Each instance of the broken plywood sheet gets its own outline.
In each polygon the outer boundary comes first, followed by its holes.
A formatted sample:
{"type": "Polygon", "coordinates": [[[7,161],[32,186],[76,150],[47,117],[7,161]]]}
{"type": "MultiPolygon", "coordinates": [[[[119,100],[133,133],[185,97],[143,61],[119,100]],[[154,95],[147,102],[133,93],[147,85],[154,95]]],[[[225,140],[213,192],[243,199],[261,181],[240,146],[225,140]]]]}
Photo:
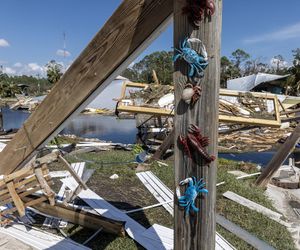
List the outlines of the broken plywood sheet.
{"type": "MultiPolygon", "coordinates": [[[[0,233],[8,235],[15,238],[36,249],[45,250],[43,249],[60,250],[89,250],[90,248],[84,246],[69,239],[63,238],[56,235],[51,234],[34,228],[29,229],[22,225],[17,225],[15,224],[6,228],[0,227],[0,233]]],[[[23,247],[19,249],[24,249],[23,247]]],[[[5,248],[8,249],[10,248],[5,248]]]]}

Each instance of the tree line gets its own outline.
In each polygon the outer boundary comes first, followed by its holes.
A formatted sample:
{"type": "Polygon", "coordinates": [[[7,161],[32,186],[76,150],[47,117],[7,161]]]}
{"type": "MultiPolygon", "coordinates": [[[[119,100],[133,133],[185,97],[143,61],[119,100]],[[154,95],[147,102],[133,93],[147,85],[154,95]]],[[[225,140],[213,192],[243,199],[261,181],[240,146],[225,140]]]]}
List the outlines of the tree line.
{"type": "MultiPolygon", "coordinates": [[[[284,83],[283,81],[283,86],[285,90],[285,94],[292,95],[300,95],[300,48],[292,50],[293,60],[292,65],[288,65],[282,55],[277,55],[273,57],[271,63],[266,63],[261,60],[261,58],[254,58],[244,50],[240,49],[233,51],[229,57],[223,56],[221,58],[220,85],[223,89],[227,87],[227,80],[239,77],[241,77],[260,72],[265,73],[282,75],[291,74],[284,83]]],[[[172,84],[173,65],[172,61],[173,55],[173,51],[158,51],[146,56],[141,60],[125,70],[122,75],[132,81],[137,82],[153,83],[155,81],[152,77],[152,71],[155,70],[159,80],[163,84],[172,84]]]]}
{"type": "MultiPolygon", "coordinates": [[[[234,50],[229,57],[223,56],[221,59],[220,82],[221,87],[226,88],[227,80],[260,72],[280,75],[291,74],[283,84],[285,90],[285,94],[294,95],[300,95],[300,48],[292,50],[293,60],[292,65],[287,65],[283,56],[279,55],[274,56],[272,60],[272,64],[263,62],[260,58],[252,58],[249,53],[241,49],[234,50]]],[[[154,69],[161,84],[172,84],[173,64],[173,51],[157,51],[146,56],[138,62],[127,68],[121,75],[134,82],[153,83],[153,71],[154,69]]],[[[46,66],[47,72],[47,77],[41,78],[23,75],[24,76],[9,76],[1,72],[0,73],[0,97],[13,97],[15,93],[19,93],[22,91],[16,86],[19,84],[25,84],[29,86],[28,91],[28,95],[38,95],[45,94],[62,76],[63,66],[52,59],[46,66]]]]}

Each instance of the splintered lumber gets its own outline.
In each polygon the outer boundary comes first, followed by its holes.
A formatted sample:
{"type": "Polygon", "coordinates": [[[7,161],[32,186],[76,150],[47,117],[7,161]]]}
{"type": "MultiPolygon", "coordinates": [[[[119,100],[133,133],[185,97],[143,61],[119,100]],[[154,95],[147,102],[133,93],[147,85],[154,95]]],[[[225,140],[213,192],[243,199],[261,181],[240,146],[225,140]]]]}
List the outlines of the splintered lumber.
{"type": "Polygon", "coordinates": [[[48,197],[49,201],[52,206],[55,204],[55,193],[50,187],[47,182],[44,178],[43,173],[41,168],[36,168],[35,170],[35,174],[37,179],[40,184],[41,187],[44,192],[44,194],[48,197]]]}
{"type": "Polygon", "coordinates": [[[98,95],[102,92],[105,87],[114,79],[166,28],[172,17],[173,7],[173,0],[124,0],[98,33],[62,77],[55,85],[47,96],[19,130],[13,139],[0,154],[0,174],[8,174],[12,172],[17,168],[23,165],[34,155],[35,151],[43,146],[48,142],[57,134],[98,95]]]}
{"type": "Polygon", "coordinates": [[[173,128],[172,130],[168,136],[166,137],[161,145],[156,151],[153,156],[152,159],[157,160],[161,159],[162,157],[171,146],[173,143],[174,145],[174,137],[175,131],[173,128]]]}
{"type": "Polygon", "coordinates": [[[8,183],[6,184],[8,185],[6,185],[8,189],[9,193],[10,194],[15,206],[16,206],[17,209],[20,216],[23,217],[25,214],[25,208],[24,204],[16,192],[13,182],[12,181],[8,183]]]}
{"type": "Polygon", "coordinates": [[[2,215],[17,211],[22,218],[25,214],[25,208],[31,205],[39,203],[48,199],[53,206],[54,202],[54,198],[55,194],[49,186],[53,184],[51,180],[47,166],[45,165],[34,168],[32,167],[24,168],[9,175],[5,176],[0,181],[0,206],[5,205],[13,202],[13,206],[1,212],[2,215]],[[24,202],[24,199],[28,196],[39,191],[43,191],[44,196],[38,198],[27,203],[24,202]]]}
{"type": "MultiPolygon", "coordinates": [[[[75,210],[60,203],[56,203],[54,207],[45,202],[44,202],[31,206],[42,213],[53,217],[62,219],[71,223],[80,225],[87,228],[94,229],[98,229],[102,226],[104,231],[121,236],[125,236],[125,232],[124,228],[125,222],[116,220],[102,216],[96,215],[83,210],[75,210]]],[[[26,201],[35,200],[30,198],[26,198],[26,201]]]]}
{"type": "Polygon", "coordinates": [[[292,133],[280,147],[278,151],[276,153],[272,158],[262,173],[256,181],[256,185],[263,187],[265,187],[268,183],[272,177],[278,170],[290,154],[291,154],[299,140],[300,136],[300,125],[298,125],[292,133]]]}
{"type": "Polygon", "coordinates": [[[250,245],[259,250],[274,250],[276,249],[266,243],[255,236],[251,234],[237,225],[228,220],[222,216],[217,214],[216,217],[216,219],[217,223],[227,230],[235,235],[239,238],[246,242],[250,245]]]}
{"type": "Polygon", "coordinates": [[[64,164],[68,169],[68,170],[72,176],[76,181],[82,188],[86,189],[88,188],[86,184],[84,183],[80,177],[75,171],[71,165],[60,155],[59,154],[59,158],[64,164]]]}

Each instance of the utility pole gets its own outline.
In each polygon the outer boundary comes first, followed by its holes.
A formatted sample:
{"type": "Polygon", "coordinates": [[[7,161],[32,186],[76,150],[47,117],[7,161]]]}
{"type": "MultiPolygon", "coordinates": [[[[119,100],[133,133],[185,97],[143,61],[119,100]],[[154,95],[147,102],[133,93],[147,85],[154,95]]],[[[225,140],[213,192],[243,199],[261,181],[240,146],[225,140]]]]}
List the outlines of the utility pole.
{"type": "Polygon", "coordinates": [[[179,194],[175,194],[175,199],[174,213],[175,217],[174,236],[175,249],[180,250],[206,249],[208,250],[215,249],[215,240],[216,226],[215,217],[217,160],[210,156],[217,156],[218,116],[219,86],[220,82],[220,54],[221,32],[222,0],[203,0],[199,1],[185,0],[174,0],[174,38],[175,58],[173,79],[175,87],[175,184],[182,198],[188,188],[188,184],[179,185],[180,181],[190,177],[195,177],[198,182],[202,177],[209,193],[201,192],[195,200],[195,206],[199,208],[199,212],[195,212],[192,207],[188,212],[188,207],[183,205],[187,200],[181,200],[181,205],[178,199],[179,194]],[[184,52],[180,46],[189,46],[200,56],[201,67],[195,62],[194,67],[183,58],[184,52]],[[191,124],[200,128],[202,136],[207,136],[210,140],[208,147],[206,141],[201,139],[198,133],[188,133],[188,129],[195,131],[195,127],[190,127],[191,124]],[[187,99],[187,95],[192,92],[194,98],[187,99]],[[202,148],[206,151],[207,155],[201,153],[202,148]],[[186,148],[190,149],[190,157],[186,148]],[[186,45],[182,42],[187,38],[186,45]],[[200,14],[202,10],[203,14],[202,19],[200,14]],[[207,52],[207,59],[205,53],[205,47],[207,52]],[[181,54],[177,49],[182,50],[181,54]],[[194,72],[190,71],[194,68],[194,72]]]}

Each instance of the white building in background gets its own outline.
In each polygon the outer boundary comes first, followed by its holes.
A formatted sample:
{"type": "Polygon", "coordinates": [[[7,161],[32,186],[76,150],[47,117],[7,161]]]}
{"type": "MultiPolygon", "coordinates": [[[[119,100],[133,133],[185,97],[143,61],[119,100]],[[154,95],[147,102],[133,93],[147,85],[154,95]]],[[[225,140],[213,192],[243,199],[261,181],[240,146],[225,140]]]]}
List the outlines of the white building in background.
{"type": "MultiPolygon", "coordinates": [[[[119,76],[107,86],[90,104],[88,104],[86,108],[97,108],[102,109],[106,108],[107,109],[114,110],[116,106],[116,101],[112,100],[120,98],[122,86],[125,81],[128,81],[128,79],[121,76],[119,76]]],[[[32,98],[33,102],[34,101],[42,102],[46,96],[47,95],[42,95],[44,96],[40,96],[32,98]]]]}
{"type": "Polygon", "coordinates": [[[112,100],[120,98],[122,86],[125,81],[128,81],[128,79],[121,76],[119,76],[107,86],[91,103],[87,105],[87,108],[97,108],[114,110],[116,106],[116,101],[112,100]]]}
{"type": "Polygon", "coordinates": [[[282,94],[282,88],[280,85],[280,80],[282,80],[288,77],[290,75],[279,75],[263,73],[256,73],[258,74],[254,74],[247,76],[229,80],[227,82],[227,89],[231,90],[244,91],[256,91],[260,92],[263,91],[270,92],[278,94],[282,94]]]}

